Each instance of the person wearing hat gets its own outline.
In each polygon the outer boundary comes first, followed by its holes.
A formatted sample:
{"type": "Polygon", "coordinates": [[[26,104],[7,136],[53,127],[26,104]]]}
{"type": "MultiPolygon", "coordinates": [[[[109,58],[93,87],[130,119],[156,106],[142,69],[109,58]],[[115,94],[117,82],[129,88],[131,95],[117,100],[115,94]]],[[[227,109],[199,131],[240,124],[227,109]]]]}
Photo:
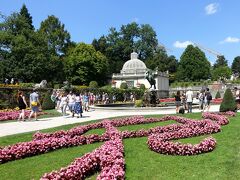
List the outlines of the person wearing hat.
{"type": "Polygon", "coordinates": [[[39,96],[37,92],[37,90],[38,89],[34,88],[32,93],[30,95],[30,99],[29,97],[30,101],[30,104],[31,112],[29,116],[29,121],[34,113],[34,118],[37,122],[37,113],[39,109],[38,108],[39,104],[40,106],[39,97],[39,96]]]}

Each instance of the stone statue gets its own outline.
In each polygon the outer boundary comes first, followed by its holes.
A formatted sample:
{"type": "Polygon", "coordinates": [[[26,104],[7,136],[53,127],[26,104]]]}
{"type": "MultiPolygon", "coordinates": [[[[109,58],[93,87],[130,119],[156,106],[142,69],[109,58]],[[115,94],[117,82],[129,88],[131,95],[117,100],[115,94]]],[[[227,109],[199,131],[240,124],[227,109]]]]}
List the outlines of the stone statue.
{"type": "Polygon", "coordinates": [[[35,84],[35,86],[33,87],[38,88],[46,88],[47,82],[46,80],[42,80],[39,84],[35,84]]]}
{"type": "Polygon", "coordinates": [[[145,74],[145,78],[149,81],[151,87],[150,87],[151,89],[153,85],[154,89],[156,89],[156,79],[155,81],[156,74],[153,72],[155,71],[153,71],[149,69],[148,69],[145,74]]]}

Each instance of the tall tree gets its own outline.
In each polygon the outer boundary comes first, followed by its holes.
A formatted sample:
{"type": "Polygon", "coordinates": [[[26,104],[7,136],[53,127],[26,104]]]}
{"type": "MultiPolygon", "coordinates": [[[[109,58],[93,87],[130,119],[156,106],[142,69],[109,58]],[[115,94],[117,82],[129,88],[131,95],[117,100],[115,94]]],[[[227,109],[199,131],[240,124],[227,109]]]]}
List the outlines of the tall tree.
{"type": "Polygon", "coordinates": [[[228,66],[228,63],[224,56],[218,56],[216,61],[214,65],[213,64],[213,69],[215,69],[221,66],[228,66]]]}
{"type": "Polygon", "coordinates": [[[30,28],[29,24],[23,16],[18,13],[14,13],[6,18],[5,21],[0,24],[0,54],[2,57],[1,66],[5,68],[1,71],[0,71],[2,78],[6,77],[10,78],[14,77],[22,80],[26,82],[39,82],[44,79],[49,81],[54,75],[54,68],[53,68],[56,64],[55,62],[53,63],[49,53],[47,44],[43,35],[35,32],[30,28]]]}
{"type": "Polygon", "coordinates": [[[158,70],[163,72],[168,70],[168,65],[167,60],[168,62],[168,56],[165,50],[161,48],[158,48],[157,51],[156,51],[151,59],[149,58],[146,62],[147,67],[151,69],[155,69],[157,68],[158,70]]]}
{"type": "Polygon", "coordinates": [[[61,55],[65,55],[68,48],[71,44],[70,37],[70,35],[66,29],[65,31],[65,25],[61,23],[59,19],[56,17],[52,15],[50,16],[48,16],[48,18],[42,22],[39,30],[46,38],[49,48],[50,51],[54,54],[61,55]]]}
{"type": "Polygon", "coordinates": [[[239,73],[240,75],[240,56],[236,56],[238,57],[235,57],[233,61],[232,66],[231,68],[233,73],[239,73]]]}
{"type": "Polygon", "coordinates": [[[102,84],[106,81],[106,77],[108,69],[108,62],[106,57],[100,52],[95,50],[93,46],[82,43],[81,43],[76,46],[72,52],[67,58],[65,62],[65,70],[67,77],[68,80],[74,84],[83,84],[87,85],[91,81],[96,81],[102,84]]]}
{"type": "Polygon", "coordinates": [[[212,74],[212,78],[215,80],[220,80],[225,81],[223,80],[229,79],[232,73],[231,69],[227,66],[220,66],[218,67],[214,69],[213,68],[212,74]]]}
{"type": "Polygon", "coordinates": [[[98,50],[99,50],[108,58],[110,67],[110,73],[116,72],[120,71],[124,63],[130,58],[130,54],[135,50],[139,55],[139,59],[145,61],[149,58],[152,58],[154,53],[156,50],[158,43],[156,36],[156,33],[150,25],[146,24],[140,25],[134,22],[126,25],[122,25],[119,31],[114,28],[110,28],[109,33],[106,37],[102,37],[98,40],[94,40],[92,44],[98,50]],[[99,47],[105,47],[105,49],[103,48],[100,49],[99,47]],[[105,42],[106,39],[106,44],[105,42]]]}
{"type": "Polygon", "coordinates": [[[29,26],[30,29],[34,30],[34,27],[32,23],[34,23],[32,21],[32,17],[28,11],[28,10],[25,4],[24,3],[20,11],[20,15],[24,18],[25,18],[25,20],[29,26]]]}
{"type": "Polygon", "coordinates": [[[192,46],[194,45],[188,45],[187,47],[181,56],[180,59],[176,78],[179,80],[190,81],[195,81],[207,79],[210,77],[210,67],[211,67],[210,63],[207,59],[204,53],[197,47],[192,46]]]}

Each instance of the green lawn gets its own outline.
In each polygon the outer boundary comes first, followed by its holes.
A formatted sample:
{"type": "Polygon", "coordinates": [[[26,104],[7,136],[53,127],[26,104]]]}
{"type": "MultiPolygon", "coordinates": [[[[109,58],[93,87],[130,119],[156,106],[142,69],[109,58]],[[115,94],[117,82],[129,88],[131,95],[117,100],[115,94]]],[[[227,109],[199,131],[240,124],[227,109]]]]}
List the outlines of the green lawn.
{"type": "MultiPolygon", "coordinates": [[[[149,180],[168,179],[172,180],[173,179],[223,179],[240,179],[240,127],[239,112],[238,116],[230,119],[230,124],[222,127],[222,132],[211,135],[217,139],[217,147],[213,152],[192,156],[174,156],[158,154],[150,150],[147,145],[147,137],[139,138],[124,139],[125,156],[126,166],[126,179],[144,179],[149,180]]],[[[0,169],[1,179],[39,179],[44,173],[59,169],[68,165],[77,157],[81,156],[87,152],[90,152],[101,145],[103,143],[95,143],[95,144],[58,150],[41,155],[10,162],[0,165],[0,169]]],[[[0,138],[0,144],[1,146],[18,142],[31,140],[31,135],[34,133],[27,133],[10,136],[0,138]]],[[[170,121],[168,122],[164,122],[140,125],[122,127],[118,127],[119,130],[125,130],[148,129],[152,127],[174,123],[174,121],[170,121]]],[[[184,143],[197,143],[209,135],[205,136],[179,140],[184,143]]],[[[51,129],[44,130],[44,132],[50,132],[62,129],[69,129],[77,125],[69,125],[51,129]]],[[[201,119],[199,112],[198,114],[185,114],[186,117],[197,119],[201,119]]],[[[104,133],[105,129],[100,129],[98,130],[92,130],[86,133],[88,134],[95,133],[100,134],[104,133]]],[[[96,174],[88,179],[95,179],[97,175],[96,174]]]]}

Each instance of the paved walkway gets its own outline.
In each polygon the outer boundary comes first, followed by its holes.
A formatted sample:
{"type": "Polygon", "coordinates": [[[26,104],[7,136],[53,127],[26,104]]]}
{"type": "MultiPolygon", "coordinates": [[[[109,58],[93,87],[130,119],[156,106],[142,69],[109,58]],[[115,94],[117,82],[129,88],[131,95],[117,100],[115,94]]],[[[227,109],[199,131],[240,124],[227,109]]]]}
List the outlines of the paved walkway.
{"type": "MultiPolygon", "coordinates": [[[[175,108],[159,108],[147,109],[143,108],[138,110],[130,109],[121,109],[123,110],[117,109],[119,110],[94,109],[88,112],[84,112],[83,114],[83,118],[73,118],[69,116],[67,117],[56,117],[41,119],[38,121],[16,122],[14,122],[0,123],[0,137],[10,135],[28,132],[51,128],[64,125],[77,123],[95,120],[107,118],[120,116],[139,115],[145,115],[150,114],[148,115],[159,114],[175,114],[175,108]]],[[[219,105],[212,105],[210,109],[211,112],[215,112],[219,110],[219,105]]],[[[193,109],[193,112],[199,112],[201,111],[197,109],[193,109]]]]}

